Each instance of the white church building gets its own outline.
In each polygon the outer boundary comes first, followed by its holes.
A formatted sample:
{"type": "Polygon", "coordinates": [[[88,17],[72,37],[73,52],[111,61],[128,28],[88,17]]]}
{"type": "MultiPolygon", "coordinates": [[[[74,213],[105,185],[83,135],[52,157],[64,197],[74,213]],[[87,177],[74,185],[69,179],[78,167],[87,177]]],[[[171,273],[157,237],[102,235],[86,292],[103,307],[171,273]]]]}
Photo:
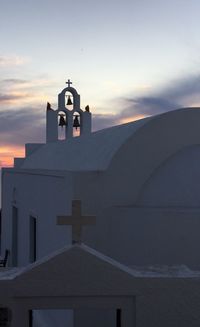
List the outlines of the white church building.
{"type": "MultiPolygon", "coordinates": [[[[96,224],[84,227],[81,233],[81,241],[89,247],[119,263],[130,270],[144,272],[139,276],[137,293],[140,294],[136,310],[135,324],[130,326],[145,327],[200,326],[200,275],[193,272],[200,270],[200,259],[199,255],[200,241],[200,108],[185,108],[121,125],[94,132],[91,131],[91,113],[88,105],[83,111],[80,105],[80,97],[68,79],[67,85],[58,96],[58,108],[54,110],[48,102],[46,117],[46,144],[25,144],[25,158],[15,158],[14,168],[3,168],[2,173],[2,255],[7,248],[10,252],[9,267],[24,267],[39,260],[66,246],[77,243],[77,234],[72,232],[71,226],[62,226],[58,224],[57,216],[72,216],[72,202],[79,199],[83,216],[90,215],[96,217],[96,224]],[[163,292],[167,295],[169,279],[174,283],[179,278],[183,278],[184,296],[177,285],[177,292],[181,292],[175,305],[171,300],[174,296],[172,284],[168,299],[164,303],[163,292]],[[154,285],[156,276],[162,277],[163,283],[159,281],[159,286],[154,285]],[[152,276],[153,280],[141,281],[142,276],[152,276]],[[195,289],[199,291],[194,300],[192,294],[195,289]],[[196,284],[190,289],[190,283],[194,283],[194,275],[196,284]],[[159,302],[159,312],[155,311],[159,302]],[[151,290],[155,286],[155,293],[151,290]]],[[[76,323],[76,327],[83,326],[76,323]]],[[[90,326],[88,322],[85,326],[90,326]]]]}

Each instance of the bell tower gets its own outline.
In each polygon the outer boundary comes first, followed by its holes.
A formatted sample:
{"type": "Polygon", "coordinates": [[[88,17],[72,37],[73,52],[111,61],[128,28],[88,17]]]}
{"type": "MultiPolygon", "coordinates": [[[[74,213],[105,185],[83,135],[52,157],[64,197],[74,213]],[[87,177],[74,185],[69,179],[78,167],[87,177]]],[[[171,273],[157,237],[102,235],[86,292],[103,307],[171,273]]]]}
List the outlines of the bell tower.
{"type": "Polygon", "coordinates": [[[80,136],[90,134],[91,132],[91,115],[90,111],[89,106],[86,106],[84,112],[80,107],[80,96],[77,92],[76,89],[71,86],[72,83],[69,79],[66,83],[67,87],[62,90],[58,95],[58,109],[54,110],[49,103],[47,103],[46,126],[46,142],[54,142],[59,141],[59,131],[64,132],[64,139],[66,140],[78,135],[80,136]]]}

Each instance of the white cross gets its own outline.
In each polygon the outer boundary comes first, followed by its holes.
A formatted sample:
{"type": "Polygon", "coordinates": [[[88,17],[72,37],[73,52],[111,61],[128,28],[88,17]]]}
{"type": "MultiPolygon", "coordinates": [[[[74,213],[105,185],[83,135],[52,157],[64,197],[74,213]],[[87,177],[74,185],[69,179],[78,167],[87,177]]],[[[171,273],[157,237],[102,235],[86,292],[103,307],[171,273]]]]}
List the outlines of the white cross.
{"type": "Polygon", "coordinates": [[[82,227],[85,225],[94,225],[96,222],[96,217],[94,216],[82,216],[81,211],[81,201],[79,200],[73,200],[72,203],[72,215],[70,216],[57,216],[57,225],[71,225],[72,227],[72,243],[81,243],[82,231],[82,227]]]}
{"type": "Polygon", "coordinates": [[[69,88],[71,83],[72,85],[72,83],[69,78],[68,81],[65,83],[69,85],[68,86],[69,88]]]}

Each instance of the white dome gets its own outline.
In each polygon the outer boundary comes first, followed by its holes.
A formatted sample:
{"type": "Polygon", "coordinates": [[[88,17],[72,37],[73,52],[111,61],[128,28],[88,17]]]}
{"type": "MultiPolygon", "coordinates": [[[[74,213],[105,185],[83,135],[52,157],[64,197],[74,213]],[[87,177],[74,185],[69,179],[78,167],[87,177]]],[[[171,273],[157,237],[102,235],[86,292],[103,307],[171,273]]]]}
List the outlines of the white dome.
{"type": "Polygon", "coordinates": [[[41,147],[35,152],[33,154],[26,158],[21,168],[28,169],[42,169],[55,170],[80,171],[103,170],[107,168],[111,160],[116,152],[122,144],[151,118],[147,118],[138,121],[109,128],[92,133],[86,136],[76,137],[66,140],[48,143],[41,147]]]}

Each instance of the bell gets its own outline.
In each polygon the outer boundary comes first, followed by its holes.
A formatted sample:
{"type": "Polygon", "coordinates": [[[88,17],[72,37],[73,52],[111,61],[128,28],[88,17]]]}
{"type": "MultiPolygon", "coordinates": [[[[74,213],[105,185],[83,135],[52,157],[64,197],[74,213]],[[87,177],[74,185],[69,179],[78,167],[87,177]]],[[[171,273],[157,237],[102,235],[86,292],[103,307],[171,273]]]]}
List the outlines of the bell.
{"type": "Polygon", "coordinates": [[[75,115],[74,118],[73,127],[77,128],[76,129],[76,131],[79,126],[80,128],[79,118],[78,120],[78,115],[75,115]]]}
{"type": "Polygon", "coordinates": [[[59,126],[64,127],[62,126],[66,126],[66,121],[63,115],[60,115],[59,124],[59,126]]]}
{"type": "Polygon", "coordinates": [[[72,103],[70,95],[68,95],[67,104],[68,105],[72,105],[74,103],[72,103]]]}

